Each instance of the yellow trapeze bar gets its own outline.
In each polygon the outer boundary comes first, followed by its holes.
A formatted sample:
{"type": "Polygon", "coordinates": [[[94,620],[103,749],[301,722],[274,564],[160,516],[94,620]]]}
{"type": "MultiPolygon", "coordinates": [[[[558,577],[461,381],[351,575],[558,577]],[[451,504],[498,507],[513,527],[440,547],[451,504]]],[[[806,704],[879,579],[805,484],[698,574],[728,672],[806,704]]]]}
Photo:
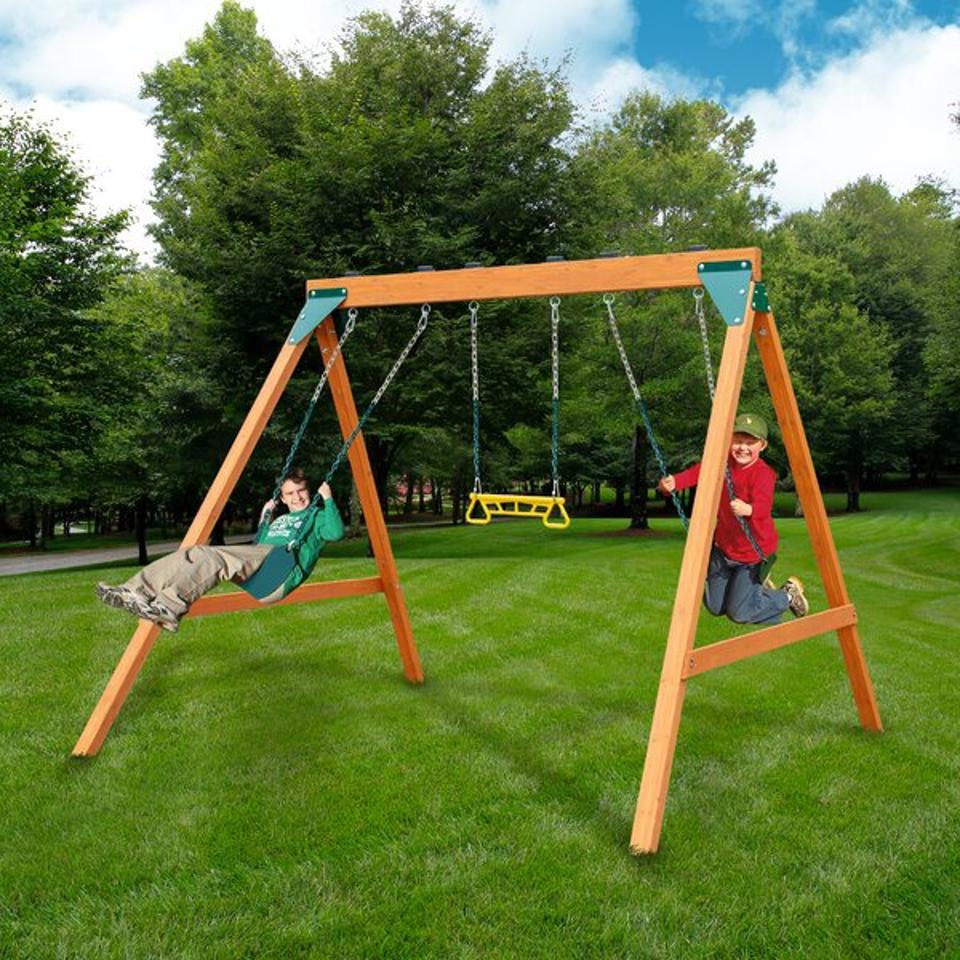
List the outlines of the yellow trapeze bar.
{"type": "Polygon", "coordinates": [[[486,525],[490,523],[494,515],[518,517],[539,517],[545,527],[553,529],[566,529],[570,524],[570,519],[565,508],[565,499],[561,497],[514,494],[493,494],[472,492],[465,517],[467,522],[474,525],[486,525]],[[475,516],[474,509],[477,504],[482,514],[475,516]]]}

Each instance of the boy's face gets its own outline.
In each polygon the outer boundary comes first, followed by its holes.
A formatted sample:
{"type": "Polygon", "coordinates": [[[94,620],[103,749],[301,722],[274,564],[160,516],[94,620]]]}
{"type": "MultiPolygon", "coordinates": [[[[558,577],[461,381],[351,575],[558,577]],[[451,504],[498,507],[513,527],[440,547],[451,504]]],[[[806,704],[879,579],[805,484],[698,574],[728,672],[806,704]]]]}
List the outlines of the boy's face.
{"type": "Polygon", "coordinates": [[[767,442],[746,433],[736,432],[733,436],[730,451],[732,457],[737,464],[744,467],[752,465],[759,459],[761,453],[767,446],[767,442]]]}
{"type": "Polygon", "coordinates": [[[304,509],[309,505],[310,499],[310,493],[306,484],[297,482],[292,480],[287,480],[281,485],[280,492],[280,497],[283,502],[291,512],[296,512],[304,509]]]}

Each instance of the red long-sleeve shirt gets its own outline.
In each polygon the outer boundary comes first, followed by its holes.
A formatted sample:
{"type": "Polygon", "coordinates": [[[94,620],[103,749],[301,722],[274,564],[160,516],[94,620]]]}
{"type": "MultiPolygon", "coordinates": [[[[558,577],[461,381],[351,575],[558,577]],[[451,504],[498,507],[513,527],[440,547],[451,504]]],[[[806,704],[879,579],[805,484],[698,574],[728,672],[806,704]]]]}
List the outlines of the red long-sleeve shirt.
{"type": "MultiPolygon", "coordinates": [[[[760,458],[748,467],[742,467],[730,456],[728,462],[736,498],[752,505],[753,513],[745,522],[766,557],[777,551],[778,537],[772,516],[773,501],[776,479],[775,471],[760,458]]],[[[730,559],[736,562],[750,564],[757,563],[761,559],[745,535],[730,506],[731,498],[724,478],[713,543],[730,559]]],[[[675,474],[676,490],[682,490],[697,484],[700,473],[700,463],[675,474]]]]}

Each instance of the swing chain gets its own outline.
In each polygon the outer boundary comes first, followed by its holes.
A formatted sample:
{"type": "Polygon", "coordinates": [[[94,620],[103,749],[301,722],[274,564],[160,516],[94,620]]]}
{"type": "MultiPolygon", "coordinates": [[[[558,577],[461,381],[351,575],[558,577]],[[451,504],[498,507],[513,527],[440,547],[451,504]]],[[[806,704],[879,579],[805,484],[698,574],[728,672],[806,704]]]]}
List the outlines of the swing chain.
{"type": "Polygon", "coordinates": [[[554,295],[550,298],[551,316],[551,348],[552,370],[552,416],[551,457],[553,489],[552,496],[560,497],[559,456],[559,344],[560,298],[554,295]]]}
{"type": "Polygon", "coordinates": [[[693,289],[693,294],[695,305],[695,314],[699,327],[704,357],[707,382],[709,393],[712,401],[715,394],[715,386],[706,320],[703,304],[705,290],[701,287],[693,289]]]}
{"type": "MultiPolygon", "coordinates": [[[[344,442],[326,475],[325,482],[329,483],[335,475],[357,436],[360,432],[406,359],[427,327],[432,306],[424,303],[421,308],[421,314],[415,331],[397,358],[392,367],[358,422],[344,442]]],[[[314,496],[314,506],[319,503],[320,493],[314,496]]]]}
{"type": "Polygon", "coordinates": [[[474,493],[481,493],[480,464],[480,403],[478,353],[478,322],[479,302],[473,299],[468,305],[470,316],[472,392],[473,447],[474,487],[474,493]]]}
{"type": "MultiPolygon", "coordinates": [[[[667,476],[670,472],[662,451],[657,441],[649,414],[639,389],[621,337],[613,306],[616,298],[612,293],[603,295],[603,301],[607,309],[609,326],[627,377],[638,411],[641,415],[650,445],[657,461],[661,477],[667,476]]],[[[671,496],[675,509],[685,529],[688,525],[688,520],[677,492],[672,490],[671,496]]]]}
{"type": "MultiPolygon", "coordinates": [[[[279,496],[282,481],[288,474],[313,415],[320,397],[328,381],[330,374],[340,355],[343,347],[355,328],[358,312],[356,308],[349,308],[343,331],[325,364],[323,373],[313,393],[299,427],[292,440],[290,449],[281,470],[270,500],[276,502],[279,496]]],[[[273,508],[263,512],[257,533],[257,541],[268,528],[273,517],[273,508]]]]}

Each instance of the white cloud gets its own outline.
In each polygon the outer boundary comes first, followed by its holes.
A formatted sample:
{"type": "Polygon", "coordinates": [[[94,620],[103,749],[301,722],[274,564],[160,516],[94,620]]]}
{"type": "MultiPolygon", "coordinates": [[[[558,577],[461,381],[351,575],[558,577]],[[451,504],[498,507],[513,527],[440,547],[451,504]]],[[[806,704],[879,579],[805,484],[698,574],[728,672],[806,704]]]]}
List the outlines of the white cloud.
{"type": "MultiPolygon", "coordinates": [[[[835,37],[856,32],[863,44],[858,52],[827,64],[815,74],[797,72],[775,91],[755,90],[736,102],[736,113],[753,115],[758,127],[754,160],[775,159],[779,168],[777,198],[787,210],[819,205],[826,194],[865,173],[883,177],[897,190],[909,189],[920,174],[935,173],[960,186],[960,139],[948,120],[949,103],[959,98],[956,63],[960,63],[960,27],[936,27],[913,18],[910,0],[865,0],[827,26],[835,37]]],[[[143,232],[152,215],[148,205],[151,172],[160,151],[147,122],[151,106],[138,100],[140,73],[183,53],[186,42],[217,14],[218,0],[0,0],[0,90],[21,110],[35,102],[38,114],[48,119],[75,145],[78,158],[94,179],[99,209],[132,208],[140,223],[128,233],[133,248],[149,253],[154,248],[143,232]]],[[[630,56],[632,34],[640,27],[633,0],[453,0],[458,14],[476,19],[493,37],[493,59],[508,60],[523,51],[554,64],[570,52],[569,78],[576,99],[594,114],[612,112],[631,89],[645,88],[666,96],[719,96],[717,82],[661,64],[641,64],[630,56]]],[[[349,17],[373,8],[397,15],[402,0],[250,0],[264,33],[278,49],[320,54],[334,44],[349,17]]],[[[760,4],[758,0],[698,0],[697,13],[706,21],[751,27],[750,17],[762,18],[795,64],[808,52],[796,48],[797,31],[813,11],[814,0],[760,4]]]]}
{"type": "Polygon", "coordinates": [[[874,35],[894,29],[906,28],[917,19],[912,0],[864,0],[853,6],[842,15],[827,21],[826,28],[828,32],[859,37],[874,35]]]}
{"type": "Polygon", "coordinates": [[[960,61],[960,27],[917,26],[874,38],[866,48],[831,63],[813,76],[794,75],[774,91],[752,91],[735,104],[738,115],[751,115],[757,123],[757,139],[750,158],[755,162],[771,158],[778,164],[776,198],[787,211],[819,206],[828,194],[865,174],[883,178],[896,193],[908,190],[925,174],[941,176],[954,185],[960,184],[960,138],[949,119],[949,104],[958,98],[957,65],[960,61]]]}
{"type": "Polygon", "coordinates": [[[101,213],[130,208],[134,222],[123,237],[130,248],[150,259],[156,254],[155,244],[145,235],[145,225],[155,219],[148,205],[152,170],[159,156],[158,145],[141,112],[123,103],[105,100],[71,102],[57,101],[43,95],[29,103],[13,104],[20,111],[31,109],[38,120],[48,123],[73,151],[80,166],[92,179],[90,200],[94,209],[101,213]]]}

